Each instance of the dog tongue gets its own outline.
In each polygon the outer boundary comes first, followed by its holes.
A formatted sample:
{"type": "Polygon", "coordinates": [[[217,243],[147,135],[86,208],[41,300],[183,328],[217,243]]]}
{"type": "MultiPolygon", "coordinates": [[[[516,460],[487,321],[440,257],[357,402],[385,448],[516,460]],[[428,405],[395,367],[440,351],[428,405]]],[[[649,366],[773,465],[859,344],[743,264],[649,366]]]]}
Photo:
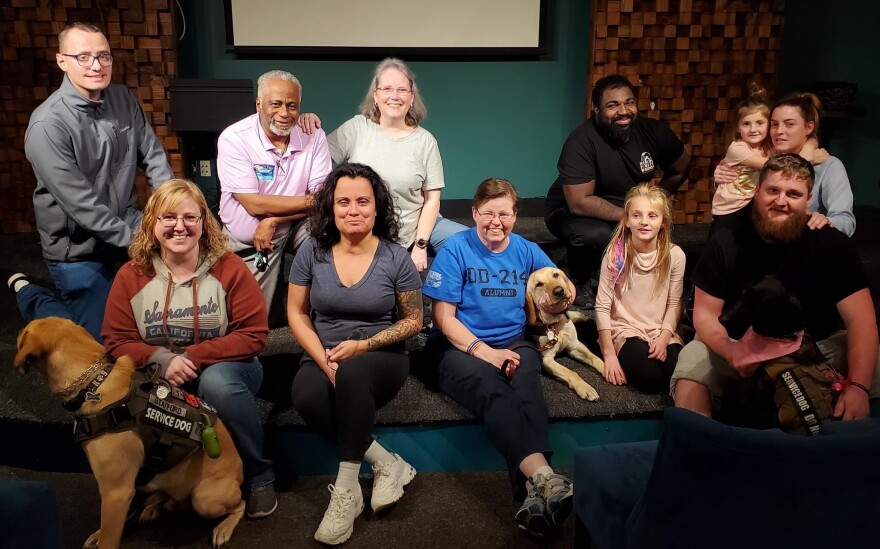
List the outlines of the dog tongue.
{"type": "Polygon", "coordinates": [[[564,311],[567,307],[567,303],[564,301],[556,302],[552,302],[548,294],[544,294],[541,298],[539,302],[541,309],[547,312],[556,314],[564,311]]]}

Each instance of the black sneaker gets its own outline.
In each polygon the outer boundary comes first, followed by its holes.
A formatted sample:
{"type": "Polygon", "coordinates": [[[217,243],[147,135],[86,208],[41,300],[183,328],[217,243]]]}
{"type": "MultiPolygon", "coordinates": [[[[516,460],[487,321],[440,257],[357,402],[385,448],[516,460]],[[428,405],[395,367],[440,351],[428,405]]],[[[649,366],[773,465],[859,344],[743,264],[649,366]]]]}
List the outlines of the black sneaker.
{"type": "Polygon", "coordinates": [[[583,309],[591,310],[595,308],[595,300],[593,292],[588,283],[586,284],[578,284],[575,286],[576,290],[576,294],[573,302],[573,306],[583,309]]]}
{"type": "Polygon", "coordinates": [[[271,515],[276,509],[278,504],[273,482],[265,485],[251,488],[246,503],[246,513],[248,517],[253,519],[265,517],[271,515]]]}
{"type": "Polygon", "coordinates": [[[527,482],[528,494],[522,505],[515,515],[515,520],[519,528],[531,535],[538,538],[545,538],[553,532],[553,528],[548,519],[543,493],[536,484],[540,484],[542,477],[538,473],[535,484],[531,480],[527,482]]]}

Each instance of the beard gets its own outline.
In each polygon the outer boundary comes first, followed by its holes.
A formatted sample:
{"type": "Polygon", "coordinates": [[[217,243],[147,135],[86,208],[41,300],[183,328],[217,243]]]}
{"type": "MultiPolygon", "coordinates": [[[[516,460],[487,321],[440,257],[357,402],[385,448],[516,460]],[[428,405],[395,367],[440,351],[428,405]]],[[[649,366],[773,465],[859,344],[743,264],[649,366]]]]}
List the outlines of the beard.
{"type": "Polygon", "coordinates": [[[618,146],[625,145],[630,139],[632,131],[632,125],[638,114],[631,115],[616,115],[607,121],[597,115],[598,127],[605,138],[613,144],[618,146]],[[626,119],[630,120],[630,124],[623,126],[616,124],[617,121],[626,119]]]}
{"type": "Polygon", "coordinates": [[[776,221],[762,214],[757,208],[753,207],[751,217],[756,230],[761,237],[766,241],[774,243],[790,243],[797,239],[804,230],[809,216],[806,212],[793,213],[789,218],[783,221],[776,221]]]}
{"type": "Polygon", "coordinates": [[[295,124],[295,122],[286,128],[279,127],[274,120],[270,120],[269,124],[269,128],[271,132],[277,136],[284,137],[289,136],[295,124]]]}

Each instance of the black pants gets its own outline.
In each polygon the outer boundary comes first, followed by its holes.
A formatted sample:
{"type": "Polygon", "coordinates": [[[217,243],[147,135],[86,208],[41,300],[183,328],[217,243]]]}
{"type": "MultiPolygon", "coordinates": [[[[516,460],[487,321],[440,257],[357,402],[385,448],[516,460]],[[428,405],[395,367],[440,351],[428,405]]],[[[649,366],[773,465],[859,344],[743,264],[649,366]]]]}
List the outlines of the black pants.
{"type": "Polygon", "coordinates": [[[339,364],[335,389],[325,374],[310,357],[305,357],[293,381],[292,388],[292,402],[294,407],[311,427],[330,442],[339,446],[339,458],[343,461],[362,461],[365,453],[373,440],[372,434],[377,410],[393,399],[405,382],[409,373],[409,357],[401,352],[374,351],[358,355],[339,364]]]}
{"type": "Polygon", "coordinates": [[[574,283],[579,284],[588,284],[592,273],[600,268],[602,256],[618,223],[595,218],[586,217],[560,211],[556,211],[546,217],[545,221],[548,228],[558,239],[566,244],[569,273],[574,283]]]}
{"type": "Polygon", "coordinates": [[[709,238],[711,238],[715,233],[723,228],[728,228],[733,229],[741,224],[745,222],[750,222],[751,208],[747,206],[734,212],[727,214],[713,216],[713,220],[710,227],[709,238]]]}
{"type": "Polygon", "coordinates": [[[671,343],[667,347],[667,356],[665,361],[661,361],[648,357],[649,345],[646,341],[638,338],[628,338],[618,353],[618,358],[628,384],[645,393],[668,393],[670,379],[675,368],[679,354],[682,348],[680,344],[671,343]]]}
{"type": "Polygon", "coordinates": [[[503,456],[506,462],[515,499],[523,499],[525,476],[519,471],[519,465],[526,456],[542,452],[548,459],[552,454],[548,433],[548,414],[541,381],[541,362],[539,353],[532,347],[522,347],[515,350],[520,356],[520,363],[512,379],[508,380],[501,371],[485,361],[471,356],[457,349],[443,336],[431,337],[426,344],[424,356],[428,366],[436,368],[440,389],[463,407],[478,417],[491,443],[503,456]]]}

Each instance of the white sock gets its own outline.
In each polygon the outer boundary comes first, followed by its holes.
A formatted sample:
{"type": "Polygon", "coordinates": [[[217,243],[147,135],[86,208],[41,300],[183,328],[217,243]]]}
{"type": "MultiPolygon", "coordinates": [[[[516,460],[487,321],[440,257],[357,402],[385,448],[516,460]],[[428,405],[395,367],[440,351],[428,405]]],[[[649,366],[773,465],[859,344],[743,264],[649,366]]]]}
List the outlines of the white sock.
{"type": "Polygon", "coordinates": [[[386,463],[390,463],[395,461],[395,457],[375,440],[373,441],[366,451],[364,459],[372,465],[379,462],[386,463]]]}
{"type": "Polygon", "coordinates": [[[533,479],[539,474],[545,477],[554,473],[553,469],[549,465],[545,465],[538,468],[535,472],[531,479],[533,479]]]}
{"type": "Polygon", "coordinates": [[[10,280],[14,278],[19,277],[11,286],[12,290],[16,293],[22,289],[22,288],[30,283],[27,278],[20,273],[16,273],[10,277],[10,280]]]}
{"type": "Polygon", "coordinates": [[[348,489],[354,492],[358,492],[361,490],[358,480],[360,469],[360,463],[343,461],[339,463],[339,467],[338,474],[336,479],[335,486],[340,489],[348,489]]]}

